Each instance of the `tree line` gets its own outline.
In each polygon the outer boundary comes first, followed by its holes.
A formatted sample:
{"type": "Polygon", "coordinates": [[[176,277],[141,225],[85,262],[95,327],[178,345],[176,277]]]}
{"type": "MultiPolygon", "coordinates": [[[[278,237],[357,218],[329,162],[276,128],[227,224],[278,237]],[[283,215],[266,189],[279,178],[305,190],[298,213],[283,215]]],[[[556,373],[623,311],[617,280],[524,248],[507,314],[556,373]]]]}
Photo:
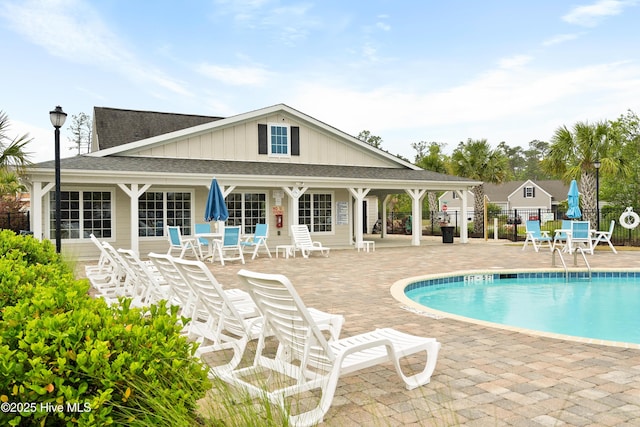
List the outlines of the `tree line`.
{"type": "MultiPolygon", "coordinates": [[[[596,202],[596,175],[599,183],[600,199],[608,204],[622,209],[627,206],[638,207],[640,196],[640,120],[635,112],[629,110],[615,120],[604,120],[595,122],[581,121],[570,127],[564,125],[556,129],[550,141],[531,140],[527,149],[519,146],[513,147],[502,141],[494,149],[486,139],[470,139],[459,142],[450,155],[444,152],[445,143],[421,141],[410,144],[416,153],[413,163],[424,169],[496,184],[517,180],[550,180],[559,179],[568,184],[574,178],[578,182],[581,195],[581,204],[585,211],[585,218],[595,224],[596,202]]],[[[474,232],[482,232],[483,216],[484,184],[474,188],[474,232]]],[[[382,149],[383,139],[363,130],[357,138],[382,149]]],[[[429,211],[437,210],[437,193],[431,193],[428,197],[429,211]]],[[[411,203],[405,197],[403,203],[411,203]]]]}
{"type": "MultiPolygon", "coordinates": [[[[615,120],[605,120],[591,123],[587,121],[577,122],[571,128],[564,125],[557,129],[549,142],[532,140],[526,149],[520,146],[512,147],[503,141],[493,148],[486,139],[470,139],[459,142],[450,155],[444,153],[445,143],[420,141],[410,144],[416,153],[413,163],[424,169],[497,184],[513,180],[541,180],[560,179],[567,183],[574,178],[578,181],[581,194],[581,201],[587,216],[596,213],[596,174],[599,179],[600,199],[615,207],[640,206],[640,120],[635,112],[629,110],[615,120]]],[[[6,113],[0,110],[0,210],[13,209],[19,202],[18,194],[26,189],[21,181],[21,176],[30,165],[28,145],[32,140],[27,134],[13,138],[9,136],[10,121],[6,113]]],[[[83,113],[73,116],[70,126],[72,149],[77,149],[79,154],[90,149],[91,129],[91,117],[83,113]]],[[[483,216],[484,184],[480,184],[474,191],[475,231],[480,232],[482,228],[483,216]]],[[[364,129],[357,138],[377,148],[382,149],[383,139],[364,129]]],[[[437,193],[429,193],[428,200],[430,210],[437,210],[437,193]]],[[[587,217],[592,221],[596,218],[587,217]]]]}

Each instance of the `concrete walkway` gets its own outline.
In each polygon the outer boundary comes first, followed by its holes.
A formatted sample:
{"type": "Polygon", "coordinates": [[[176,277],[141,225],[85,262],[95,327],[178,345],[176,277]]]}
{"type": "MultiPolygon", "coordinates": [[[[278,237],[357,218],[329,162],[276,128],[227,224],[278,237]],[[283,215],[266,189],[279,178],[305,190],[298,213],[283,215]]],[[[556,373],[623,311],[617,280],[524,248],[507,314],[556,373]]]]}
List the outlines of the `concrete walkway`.
{"type": "MultiPolygon", "coordinates": [[[[328,259],[314,254],[311,258],[275,258],[269,259],[263,255],[242,265],[238,262],[211,265],[212,271],[224,287],[240,287],[235,273],[241,268],[269,273],[282,273],[290,278],[307,305],[330,312],[343,314],[346,319],[342,335],[349,336],[379,327],[391,327],[418,335],[436,337],[443,345],[431,384],[410,391],[406,391],[391,365],[381,365],[341,379],[333,403],[322,425],[331,426],[369,425],[376,426],[414,425],[419,426],[627,426],[640,426],[640,350],[590,344],[537,336],[445,318],[435,318],[411,312],[392,297],[389,290],[394,282],[411,276],[478,269],[551,268],[551,255],[547,248],[536,254],[530,246],[523,252],[522,246],[500,241],[471,240],[468,244],[442,244],[440,238],[425,237],[420,247],[410,247],[410,236],[392,236],[382,241],[376,238],[376,251],[367,253],[349,249],[332,249],[328,259]]],[[[620,250],[617,255],[603,248],[588,258],[593,268],[640,268],[640,252],[620,250]]]]}

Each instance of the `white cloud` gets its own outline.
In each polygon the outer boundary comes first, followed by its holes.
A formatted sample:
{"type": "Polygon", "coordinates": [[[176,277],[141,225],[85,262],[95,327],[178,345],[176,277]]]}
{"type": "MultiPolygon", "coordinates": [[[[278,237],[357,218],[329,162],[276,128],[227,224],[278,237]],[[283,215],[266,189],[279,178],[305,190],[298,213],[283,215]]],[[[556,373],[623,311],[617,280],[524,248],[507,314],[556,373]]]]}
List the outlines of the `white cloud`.
{"type": "Polygon", "coordinates": [[[280,7],[277,2],[269,0],[217,0],[216,5],[216,13],[220,15],[231,15],[236,23],[243,27],[259,30],[266,30],[271,34],[275,34],[278,39],[287,46],[295,46],[298,41],[306,39],[310,31],[320,27],[320,21],[309,14],[314,4],[307,2],[299,2],[280,7]]]}
{"type": "Polygon", "coordinates": [[[262,68],[254,67],[226,67],[209,64],[201,64],[195,69],[201,74],[209,78],[217,80],[223,83],[238,86],[259,86],[264,84],[269,78],[269,73],[262,68]]]}
{"type": "Polygon", "coordinates": [[[581,36],[584,33],[575,33],[571,34],[560,34],[553,36],[550,38],[543,41],[542,45],[544,46],[548,46],[555,45],[574,40],[581,36]]]}
{"type": "Polygon", "coordinates": [[[90,5],[80,0],[33,0],[24,2],[5,3],[0,10],[0,14],[16,32],[21,34],[35,44],[44,48],[50,54],[73,62],[100,66],[104,69],[115,71],[127,78],[139,81],[151,81],[162,88],[181,95],[188,95],[189,91],[178,81],[140,62],[114,32],[112,32],[90,5]]]}
{"type": "MultiPolygon", "coordinates": [[[[9,134],[11,138],[28,134],[32,141],[26,146],[26,150],[29,154],[29,160],[35,163],[55,159],[54,127],[44,128],[35,126],[16,120],[11,120],[11,126],[9,134]]],[[[71,157],[78,152],[69,149],[71,143],[63,136],[60,141],[61,145],[60,154],[62,158],[71,157]]],[[[69,121],[65,124],[65,129],[69,121]]]]}
{"type": "MultiPolygon", "coordinates": [[[[468,138],[488,138],[492,144],[503,140],[511,144],[550,137],[555,127],[563,123],[571,124],[577,120],[608,118],[614,119],[628,108],[634,108],[628,102],[640,96],[640,69],[635,64],[622,62],[595,65],[555,72],[544,69],[498,69],[490,70],[463,84],[436,92],[403,91],[391,86],[379,87],[367,92],[361,92],[345,87],[328,87],[313,83],[304,83],[297,87],[291,105],[352,135],[366,128],[384,139],[386,134],[411,134],[412,141],[395,141],[406,149],[410,143],[421,139],[436,140],[439,133],[449,135],[460,134],[459,141],[468,138]],[[541,126],[543,122],[550,124],[548,129],[541,126]]],[[[401,149],[389,147],[387,140],[382,146],[395,154],[401,149]]]]}
{"type": "Polygon", "coordinates": [[[571,24],[589,27],[597,25],[600,20],[605,17],[617,15],[621,13],[625,6],[634,5],[636,1],[610,0],[600,0],[595,3],[588,5],[575,7],[567,14],[563,16],[563,20],[571,24]]]}
{"type": "Polygon", "coordinates": [[[385,31],[389,31],[391,30],[391,26],[388,24],[381,22],[377,22],[376,25],[377,28],[382,30],[385,31]]]}
{"type": "Polygon", "coordinates": [[[499,67],[502,69],[510,69],[519,68],[532,61],[532,57],[527,55],[515,55],[515,56],[499,60],[499,67]]]}

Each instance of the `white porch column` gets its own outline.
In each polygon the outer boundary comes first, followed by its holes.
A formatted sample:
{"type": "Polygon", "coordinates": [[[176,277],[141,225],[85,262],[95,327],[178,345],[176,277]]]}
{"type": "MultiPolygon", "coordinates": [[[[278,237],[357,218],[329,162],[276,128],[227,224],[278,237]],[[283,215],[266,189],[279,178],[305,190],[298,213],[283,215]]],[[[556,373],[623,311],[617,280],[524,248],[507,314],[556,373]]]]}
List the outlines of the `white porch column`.
{"type": "Polygon", "coordinates": [[[381,237],[384,238],[387,236],[387,206],[392,196],[393,195],[389,194],[385,196],[385,197],[382,204],[382,232],[381,237]]]}
{"type": "MultiPolygon", "coordinates": [[[[43,184],[41,181],[33,181],[31,189],[31,204],[30,211],[31,209],[30,227],[34,237],[40,240],[44,239],[43,218],[43,209],[45,205],[43,201],[44,198],[50,190],[54,187],[54,183],[43,184]]],[[[50,212],[48,208],[46,212],[50,212]]]]}
{"type": "Polygon", "coordinates": [[[139,237],[138,233],[139,227],[138,221],[139,221],[138,199],[152,184],[146,184],[139,188],[137,183],[130,184],[130,188],[125,184],[120,184],[119,182],[118,187],[130,197],[130,214],[131,230],[130,241],[131,249],[137,253],[139,253],[139,237]]]}
{"type": "Polygon", "coordinates": [[[422,232],[422,201],[426,193],[426,189],[405,189],[406,193],[411,197],[412,201],[412,246],[419,246],[422,232]]]}
{"type": "Polygon", "coordinates": [[[363,248],[363,216],[362,207],[364,199],[371,189],[363,188],[348,188],[349,191],[356,200],[355,205],[354,215],[355,235],[355,248],[363,248]]]}
{"type": "Polygon", "coordinates": [[[468,228],[467,213],[468,207],[466,194],[466,190],[454,190],[459,197],[461,201],[461,216],[460,235],[460,239],[461,243],[468,243],[468,228]]]}
{"type": "Polygon", "coordinates": [[[302,186],[295,186],[291,187],[281,187],[286,192],[290,199],[289,207],[290,225],[298,225],[299,217],[299,198],[307,191],[308,187],[302,186]]]}

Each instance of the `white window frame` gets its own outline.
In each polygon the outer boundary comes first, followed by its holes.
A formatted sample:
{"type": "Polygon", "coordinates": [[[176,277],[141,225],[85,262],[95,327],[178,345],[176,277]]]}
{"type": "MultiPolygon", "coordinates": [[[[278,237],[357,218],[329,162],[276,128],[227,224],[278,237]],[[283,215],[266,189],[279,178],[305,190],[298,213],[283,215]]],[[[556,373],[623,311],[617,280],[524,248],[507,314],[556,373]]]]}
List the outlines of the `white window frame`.
{"type": "MultiPolygon", "coordinates": [[[[247,205],[246,195],[250,194],[255,195],[264,195],[264,219],[265,223],[269,224],[269,201],[268,192],[263,189],[258,190],[251,190],[235,191],[230,193],[227,198],[232,195],[240,195],[241,213],[240,223],[238,223],[237,218],[234,218],[237,221],[232,224],[231,223],[231,215],[227,221],[227,225],[241,226],[241,230],[242,234],[250,235],[254,233],[255,229],[254,225],[249,225],[248,219],[254,219],[256,218],[246,216],[248,208],[247,205]]],[[[229,205],[228,200],[226,205],[229,205]]]]}
{"type": "MultiPolygon", "coordinates": [[[[116,214],[117,210],[115,192],[113,188],[102,188],[70,187],[68,188],[61,188],[61,193],[80,192],[79,220],[80,226],[78,238],[61,238],[66,243],[72,243],[76,242],[81,243],[88,241],[90,237],[84,237],[83,216],[83,192],[104,192],[110,194],[111,237],[100,237],[101,240],[110,241],[115,241],[116,228],[116,214]]],[[[55,226],[51,227],[51,215],[55,215],[54,211],[51,207],[51,203],[55,194],[55,189],[49,191],[47,195],[47,220],[45,223],[45,236],[51,236],[50,239],[55,239],[55,226]]]]}
{"type": "Polygon", "coordinates": [[[287,158],[291,157],[291,129],[290,125],[281,123],[267,123],[267,137],[268,155],[274,157],[283,157],[287,158]],[[287,153],[274,153],[272,139],[274,136],[272,132],[272,127],[284,128],[286,129],[287,135],[286,134],[287,142],[286,147],[287,153]]]}
{"type": "Polygon", "coordinates": [[[189,215],[190,226],[186,229],[182,225],[181,230],[182,235],[186,236],[193,235],[195,224],[195,214],[194,210],[195,202],[195,195],[193,190],[184,189],[160,188],[155,188],[151,187],[144,193],[163,193],[162,221],[163,223],[162,236],[139,236],[138,238],[142,240],[161,239],[166,239],[166,231],[168,223],[167,220],[167,205],[168,201],[167,197],[167,193],[185,193],[190,194],[190,199],[191,205],[189,215]]]}
{"type": "Polygon", "coordinates": [[[325,235],[331,235],[335,234],[335,230],[336,224],[335,220],[336,204],[336,199],[335,192],[331,191],[323,191],[320,190],[316,191],[308,191],[301,195],[299,200],[298,211],[298,224],[305,224],[299,221],[305,216],[300,214],[300,208],[301,210],[300,202],[303,197],[309,195],[311,198],[312,205],[311,208],[311,224],[309,224],[310,234],[325,235]],[[313,212],[314,208],[313,203],[313,195],[329,195],[331,198],[331,212],[330,216],[331,224],[331,231],[314,231],[314,222],[315,224],[313,212]]]}
{"type": "Polygon", "coordinates": [[[535,197],[534,195],[535,193],[534,186],[525,186],[524,194],[525,194],[524,198],[529,199],[529,198],[533,198],[535,197]]]}

